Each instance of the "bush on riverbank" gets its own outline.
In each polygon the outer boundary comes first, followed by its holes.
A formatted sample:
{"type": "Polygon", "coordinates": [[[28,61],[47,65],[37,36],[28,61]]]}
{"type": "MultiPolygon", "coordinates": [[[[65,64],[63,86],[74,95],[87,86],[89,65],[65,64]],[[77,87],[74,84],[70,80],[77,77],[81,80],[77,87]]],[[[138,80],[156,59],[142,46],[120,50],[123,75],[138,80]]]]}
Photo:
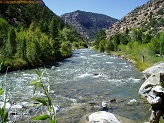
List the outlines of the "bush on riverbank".
{"type": "Polygon", "coordinates": [[[24,60],[20,58],[1,58],[0,60],[2,64],[1,68],[1,72],[6,72],[8,69],[13,70],[18,70],[21,69],[19,68],[24,69],[28,68],[28,63],[24,60]]]}
{"type": "Polygon", "coordinates": [[[123,56],[133,60],[136,61],[136,64],[135,64],[138,69],[142,71],[151,66],[155,63],[159,62],[164,61],[163,54],[164,56],[164,46],[163,48],[164,42],[164,32],[162,32],[158,34],[154,34],[154,36],[151,35],[153,34],[147,34],[142,32],[142,29],[132,29],[131,32],[127,32],[116,34],[112,36],[107,39],[103,38],[104,36],[104,32],[103,34],[101,29],[101,33],[99,33],[96,35],[100,37],[96,39],[94,46],[95,49],[100,51],[101,52],[108,52],[106,53],[117,52],[114,54],[117,54],[119,56],[123,56]]]}

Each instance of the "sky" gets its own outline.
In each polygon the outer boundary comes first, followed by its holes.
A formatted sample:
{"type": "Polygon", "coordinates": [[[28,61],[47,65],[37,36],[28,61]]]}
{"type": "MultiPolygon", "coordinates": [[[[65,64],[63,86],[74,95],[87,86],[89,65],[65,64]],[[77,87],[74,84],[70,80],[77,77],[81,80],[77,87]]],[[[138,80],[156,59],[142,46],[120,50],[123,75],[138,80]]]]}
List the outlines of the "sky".
{"type": "Polygon", "coordinates": [[[127,14],[137,7],[142,5],[148,2],[150,0],[43,0],[47,7],[52,10],[55,14],[59,16],[66,13],[72,12],[78,10],[89,12],[99,13],[100,14],[104,14],[117,19],[121,19],[122,18],[127,14]]]}

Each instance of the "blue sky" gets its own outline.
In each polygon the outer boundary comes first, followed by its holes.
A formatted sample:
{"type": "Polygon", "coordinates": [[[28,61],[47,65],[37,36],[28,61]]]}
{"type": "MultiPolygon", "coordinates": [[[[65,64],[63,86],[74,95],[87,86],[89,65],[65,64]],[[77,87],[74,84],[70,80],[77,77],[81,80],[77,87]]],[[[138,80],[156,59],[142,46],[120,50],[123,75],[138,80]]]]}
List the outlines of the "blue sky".
{"type": "Polygon", "coordinates": [[[142,5],[148,2],[150,0],[43,0],[46,5],[47,6],[56,14],[60,16],[60,15],[78,10],[89,12],[91,12],[103,14],[107,15],[114,18],[120,19],[137,7],[142,5]]]}

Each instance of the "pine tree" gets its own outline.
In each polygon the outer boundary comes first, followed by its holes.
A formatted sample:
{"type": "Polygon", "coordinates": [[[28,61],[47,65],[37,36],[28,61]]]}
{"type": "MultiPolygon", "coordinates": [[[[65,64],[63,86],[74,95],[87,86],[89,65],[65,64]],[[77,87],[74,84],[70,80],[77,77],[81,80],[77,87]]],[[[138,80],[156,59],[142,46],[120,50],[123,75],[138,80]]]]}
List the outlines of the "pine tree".
{"type": "Polygon", "coordinates": [[[56,19],[53,15],[51,22],[50,21],[49,31],[50,35],[54,40],[53,49],[54,47],[54,56],[57,61],[60,59],[60,54],[61,56],[60,51],[60,43],[61,45],[60,40],[58,36],[59,32],[58,30],[58,26],[56,20],[56,19]]]}
{"type": "Polygon", "coordinates": [[[12,27],[9,32],[8,34],[8,38],[5,45],[5,53],[7,57],[12,57],[16,52],[16,44],[17,46],[16,41],[16,36],[14,28],[12,27]]]}
{"type": "Polygon", "coordinates": [[[0,18],[0,46],[3,46],[5,42],[7,39],[7,34],[9,26],[8,22],[4,19],[2,18],[0,18]]]}
{"type": "Polygon", "coordinates": [[[49,30],[50,35],[53,39],[57,38],[58,34],[58,28],[57,23],[54,16],[53,16],[50,23],[49,30]]]}
{"type": "Polygon", "coordinates": [[[27,32],[23,32],[23,31],[17,34],[17,57],[24,59],[26,59],[26,37],[25,36],[27,32]]]}

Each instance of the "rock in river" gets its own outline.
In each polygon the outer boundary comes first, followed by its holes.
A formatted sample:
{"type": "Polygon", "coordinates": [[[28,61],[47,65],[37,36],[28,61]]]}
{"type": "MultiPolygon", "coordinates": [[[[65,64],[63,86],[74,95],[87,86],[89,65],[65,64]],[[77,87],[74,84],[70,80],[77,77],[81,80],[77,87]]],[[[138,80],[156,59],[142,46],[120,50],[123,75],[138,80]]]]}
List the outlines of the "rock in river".
{"type": "Polygon", "coordinates": [[[87,119],[88,119],[88,123],[96,123],[94,122],[99,123],[120,123],[118,119],[116,118],[114,114],[104,111],[99,111],[94,113],[93,113],[90,115],[89,115],[87,119]]]}

